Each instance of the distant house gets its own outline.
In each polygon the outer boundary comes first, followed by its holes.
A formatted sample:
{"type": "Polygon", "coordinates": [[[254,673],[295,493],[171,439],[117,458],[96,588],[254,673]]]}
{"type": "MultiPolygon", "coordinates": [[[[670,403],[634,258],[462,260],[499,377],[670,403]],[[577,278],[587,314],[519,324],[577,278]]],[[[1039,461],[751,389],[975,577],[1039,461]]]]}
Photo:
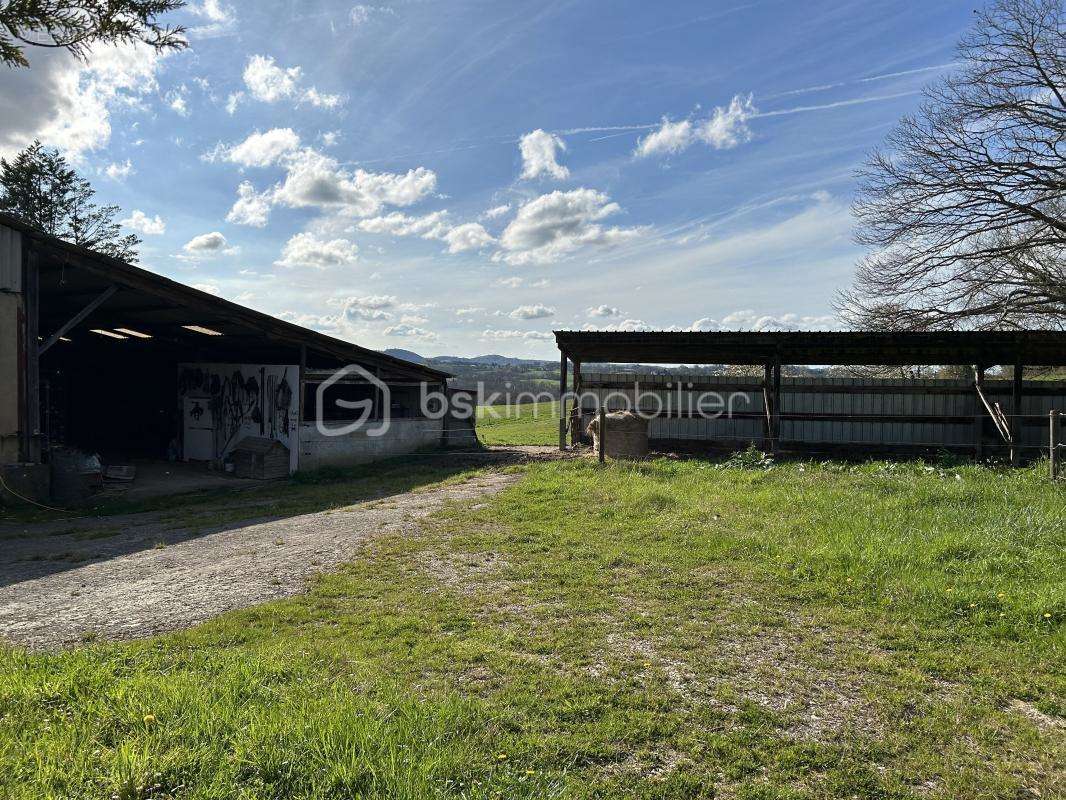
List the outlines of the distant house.
{"type": "Polygon", "coordinates": [[[421,399],[423,392],[447,393],[448,373],[368,349],[275,318],[41,233],[8,216],[0,214],[0,465],[45,465],[51,449],[61,445],[92,453],[116,453],[127,458],[205,462],[223,470],[239,442],[254,436],[279,442],[289,451],[289,471],[358,463],[430,447],[472,442],[472,422],[426,412],[421,399]],[[350,423],[365,420],[356,431],[350,423]],[[337,369],[352,367],[338,377],[337,369]]]}

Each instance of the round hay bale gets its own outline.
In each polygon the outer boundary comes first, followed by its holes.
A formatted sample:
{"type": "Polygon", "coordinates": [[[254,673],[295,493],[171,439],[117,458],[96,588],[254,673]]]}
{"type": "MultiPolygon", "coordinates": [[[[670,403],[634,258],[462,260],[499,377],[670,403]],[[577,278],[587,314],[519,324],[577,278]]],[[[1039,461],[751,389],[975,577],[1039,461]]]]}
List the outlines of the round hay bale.
{"type": "MultiPolygon", "coordinates": [[[[648,421],[631,411],[606,413],[605,418],[606,435],[604,440],[605,448],[605,455],[611,458],[637,460],[647,458],[649,450],[648,421]]],[[[592,438],[594,453],[599,451],[600,425],[600,416],[597,413],[585,431],[592,438]]]]}

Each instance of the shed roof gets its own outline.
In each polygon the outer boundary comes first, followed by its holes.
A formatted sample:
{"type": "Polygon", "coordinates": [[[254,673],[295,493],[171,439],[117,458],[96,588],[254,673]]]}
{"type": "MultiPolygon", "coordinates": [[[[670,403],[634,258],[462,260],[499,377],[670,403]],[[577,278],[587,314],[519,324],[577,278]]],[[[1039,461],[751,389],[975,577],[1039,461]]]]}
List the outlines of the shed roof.
{"type": "Polygon", "coordinates": [[[44,336],[64,323],[107,287],[115,286],[120,289],[93,313],[92,326],[104,328],[150,326],[164,328],[172,340],[199,336],[183,326],[198,325],[225,333],[228,343],[262,348],[267,343],[301,347],[337,363],[358,363],[382,368],[392,375],[437,382],[451,376],[446,372],[404,360],[327,335],[252,309],[36,230],[15,217],[0,212],[0,230],[6,227],[19,232],[30,246],[23,250],[36,255],[40,272],[41,317],[40,330],[44,336]]]}
{"type": "Polygon", "coordinates": [[[1066,366],[1066,332],[1041,330],[1004,331],[899,332],[823,331],[783,332],[657,332],[554,331],[561,353],[578,362],[693,364],[751,364],[774,363],[804,365],[975,365],[1014,364],[1049,366],[1066,366]]]}

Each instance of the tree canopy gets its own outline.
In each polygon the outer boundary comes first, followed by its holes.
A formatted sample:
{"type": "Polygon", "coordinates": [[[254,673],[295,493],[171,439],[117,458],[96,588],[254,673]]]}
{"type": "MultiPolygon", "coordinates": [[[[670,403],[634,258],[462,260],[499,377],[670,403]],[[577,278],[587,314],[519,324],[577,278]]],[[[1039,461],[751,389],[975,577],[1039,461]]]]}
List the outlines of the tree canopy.
{"type": "Polygon", "coordinates": [[[137,261],[137,247],[141,241],[135,234],[121,234],[121,225],[114,220],[120,209],[115,205],[98,206],[93,202],[95,191],[87,180],[79,176],[58,151],[45,148],[37,141],[9,161],[0,157],[0,211],[8,213],[37,229],[100,253],[132,263],[137,261]]]}
{"type": "Polygon", "coordinates": [[[166,26],[157,21],[160,16],[185,6],[184,0],[5,0],[0,6],[0,61],[10,67],[26,67],[30,65],[25,53],[26,46],[66,49],[78,57],[85,57],[94,43],[118,44],[139,41],[157,49],[179,49],[187,46],[182,26],[166,26]]]}
{"type": "Polygon", "coordinates": [[[874,152],[861,172],[854,212],[858,221],[857,241],[872,248],[858,266],[854,286],[837,300],[842,315],[857,327],[892,329],[1062,327],[1066,322],[1066,29],[1063,0],[1000,0],[977,14],[975,27],[958,45],[959,69],[927,89],[919,112],[902,119],[882,150],[874,152]]]}

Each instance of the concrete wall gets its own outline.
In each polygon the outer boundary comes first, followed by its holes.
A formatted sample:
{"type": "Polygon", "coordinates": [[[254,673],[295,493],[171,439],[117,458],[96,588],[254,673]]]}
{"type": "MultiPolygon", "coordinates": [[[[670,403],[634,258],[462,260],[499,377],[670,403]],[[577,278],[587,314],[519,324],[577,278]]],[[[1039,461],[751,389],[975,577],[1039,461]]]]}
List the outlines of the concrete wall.
{"type": "Polygon", "coordinates": [[[386,434],[379,436],[369,436],[366,429],[340,436],[323,436],[313,423],[303,422],[300,427],[300,444],[299,467],[301,471],[318,469],[327,466],[346,466],[370,462],[413,452],[421,449],[437,447],[441,444],[443,424],[441,420],[421,419],[393,419],[386,434]]]}

